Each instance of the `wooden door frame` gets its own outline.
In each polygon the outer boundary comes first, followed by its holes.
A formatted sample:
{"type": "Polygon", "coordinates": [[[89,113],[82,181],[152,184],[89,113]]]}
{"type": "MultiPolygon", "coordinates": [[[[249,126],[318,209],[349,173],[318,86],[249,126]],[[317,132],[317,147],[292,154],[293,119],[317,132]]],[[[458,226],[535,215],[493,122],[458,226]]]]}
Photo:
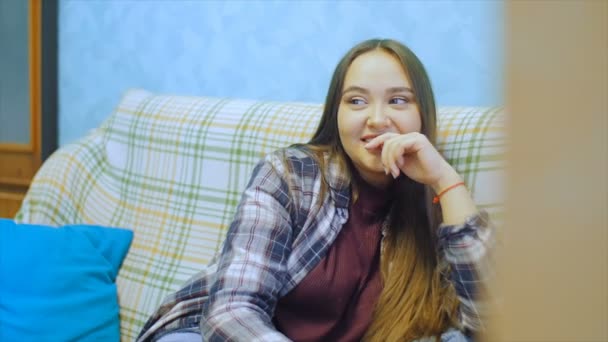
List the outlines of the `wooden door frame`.
{"type": "Polygon", "coordinates": [[[29,183],[41,164],[40,143],[41,73],[41,0],[29,0],[28,5],[28,33],[29,97],[30,112],[29,114],[30,138],[28,144],[10,143],[0,143],[0,182],[0,186],[11,188],[27,187],[29,183]]]}
{"type": "Polygon", "coordinates": [[[28,5],[28,36],[29,94],[30,114],[29,112],[30,134],[30,140],[27,144],[11,143],[0,143],[0,152],[25,153],[36,155],[40,155],[40,125],[41,91],[41,0],[29,0],[28,5]]]}
{"type": "Polygon", "coordinates": [[[35,174],[40,167],[44,159],[57,148],[57,41],[57,0],[28,0],[28,41],[29,101],[29,122],[30,138],[28,143],[0,143],[0,209],[7,211],[6,207],[14,208],[18,206],[35,174]]]}

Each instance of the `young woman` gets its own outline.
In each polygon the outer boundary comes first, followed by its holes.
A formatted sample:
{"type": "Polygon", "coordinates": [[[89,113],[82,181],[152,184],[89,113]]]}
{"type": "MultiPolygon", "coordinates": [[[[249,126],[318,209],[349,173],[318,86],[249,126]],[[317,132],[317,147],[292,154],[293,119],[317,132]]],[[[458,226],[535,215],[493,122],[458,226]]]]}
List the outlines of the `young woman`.
{"type": "Polygon", "coordinates": [[[319,126],[310,143],[290,146],[269,155],[256,166],[231,224],[222,253],[203,271],[195,276],[180,290],[168,297],[146,324],[139,337],[139,341],[366,341],[407,341],[436,337],[443,341],[464,341],[483,326],[479,302],[492,232],[485,213],[478,212],[461,178],[434,147],[436,132],[436,110],[430,82],[422,64],[412,51],[397,41],[372,39],[356,45],[340,61],[333,75],[319,126]]]}

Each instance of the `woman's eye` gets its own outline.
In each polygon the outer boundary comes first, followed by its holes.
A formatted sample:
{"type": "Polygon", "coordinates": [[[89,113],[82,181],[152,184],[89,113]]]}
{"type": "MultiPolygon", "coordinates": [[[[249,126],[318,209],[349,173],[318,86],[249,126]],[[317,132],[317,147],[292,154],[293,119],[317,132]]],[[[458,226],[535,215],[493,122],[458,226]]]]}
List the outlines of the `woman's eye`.
{"type": "Polygon", "coordinates": [[[389,102],[391,104],[396,104],[401,105],[406,104],[410,102],[409,99],[408,99],[404,97],[394,97],[396,98],[392,98],[389,102]]]}
{"type": "Polygon", "coordinates": [[[349,103],[352,104],[357,105],[361,105],[365,104],[365,100],[361,98],[351,98],[350,100],[349,98],[349,103]]]}

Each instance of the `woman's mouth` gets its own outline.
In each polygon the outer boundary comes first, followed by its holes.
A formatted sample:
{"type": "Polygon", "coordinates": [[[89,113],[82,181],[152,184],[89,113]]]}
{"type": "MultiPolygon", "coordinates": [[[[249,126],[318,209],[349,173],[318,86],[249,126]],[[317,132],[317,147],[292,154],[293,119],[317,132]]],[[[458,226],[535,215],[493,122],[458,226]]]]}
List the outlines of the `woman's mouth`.
{"type": "Polygon", "coordinates": [[[361,141],[365,143],[369,143],[372,140],[379,136],[380,135],[374,134],[367,134],[369,135],[364,135],[361,139],[361,141]]]}

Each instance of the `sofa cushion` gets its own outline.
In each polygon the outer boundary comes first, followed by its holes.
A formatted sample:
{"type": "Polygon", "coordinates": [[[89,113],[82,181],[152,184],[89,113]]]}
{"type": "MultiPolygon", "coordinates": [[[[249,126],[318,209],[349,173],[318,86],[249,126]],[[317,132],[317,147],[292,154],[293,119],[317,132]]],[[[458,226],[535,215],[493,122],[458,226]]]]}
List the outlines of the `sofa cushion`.
{"type": "MultiPolygon", "coordinates": [[[[209,261],[220,248],[240,197],[255,164],[266,152],[298,142],[306,142],[314,132],[322,111],[321,104],[258,101],[219,98],[160,95],[141,90],[131,90],[126,93],[111,116],[101,126],[76,143],[64,146],[46,162],[36,176],[17,218],[21,221],[60,225],[67,223],[94,223],[109,226],[133,227],[135,235],[132,246],[117,279],[121,309],[121,333],[124,340],[133,340],[147,319],[165,295],[175,290],[209,261]]],[[[501,216],[504,139],[504,110],[499,108],[440,107],[438,115],[438,147],[465,179],[478,205],[487,210],[498,222],[501,216]]]]}
{"type": "Polygon", "coordinates": [[[16,224],[13,220],[0,219],[0,341],[119,341],[119,310],[115,280],[120,266],[132,240],[132,232],[128,230],[79,225],[67,226],[59,228],[21,224],[16,224]]]}

